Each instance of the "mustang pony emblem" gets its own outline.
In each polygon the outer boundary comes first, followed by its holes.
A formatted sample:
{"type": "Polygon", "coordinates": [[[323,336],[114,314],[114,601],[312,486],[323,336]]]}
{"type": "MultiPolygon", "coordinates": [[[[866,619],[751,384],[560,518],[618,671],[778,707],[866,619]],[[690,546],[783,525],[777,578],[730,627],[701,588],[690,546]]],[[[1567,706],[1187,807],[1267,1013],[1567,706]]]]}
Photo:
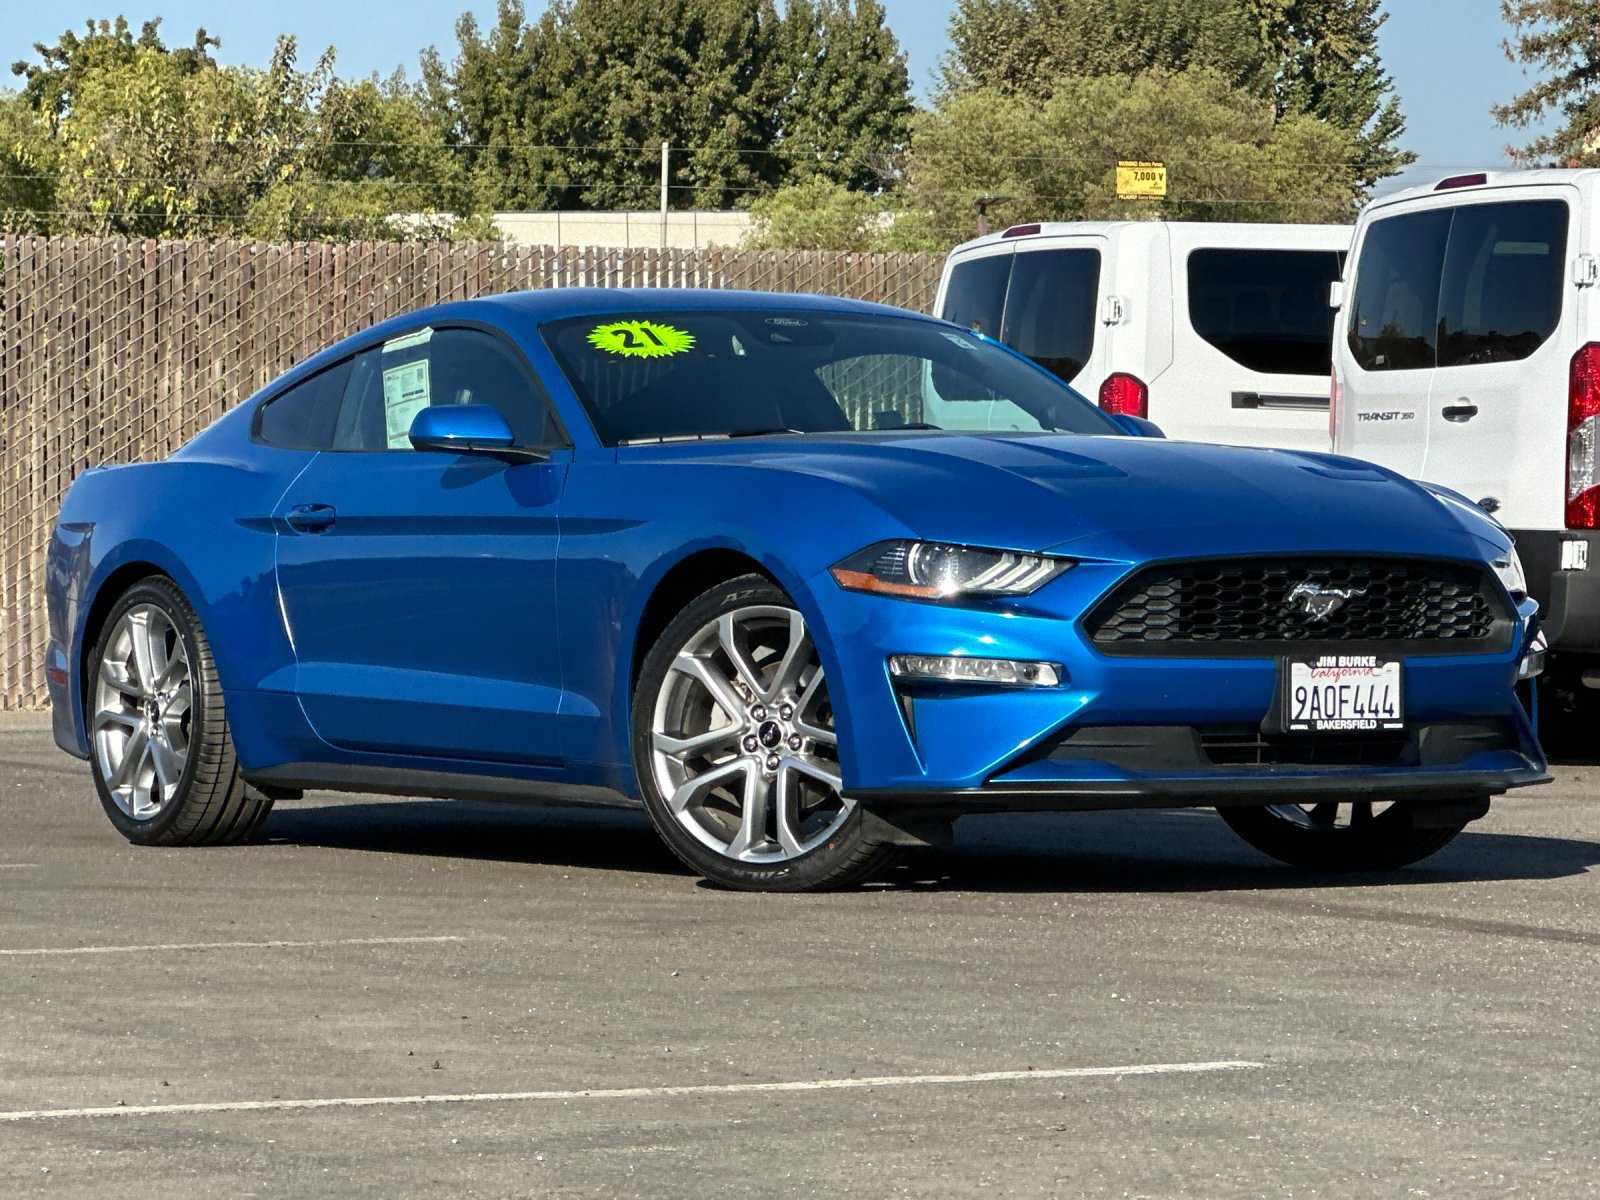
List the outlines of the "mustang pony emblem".
{"type": "Polygon", "coordinates": [[[1325,621],[1350,599],[1366,594],[1367,589],[1363,587],[1351,587],[1343,588],[1326,586],[1313,580],[1306,580],[1297,584],[1288,594],[1287,603],[1292,608],[1296,608],[1310,620],[1316,622],[1325,621]]]}

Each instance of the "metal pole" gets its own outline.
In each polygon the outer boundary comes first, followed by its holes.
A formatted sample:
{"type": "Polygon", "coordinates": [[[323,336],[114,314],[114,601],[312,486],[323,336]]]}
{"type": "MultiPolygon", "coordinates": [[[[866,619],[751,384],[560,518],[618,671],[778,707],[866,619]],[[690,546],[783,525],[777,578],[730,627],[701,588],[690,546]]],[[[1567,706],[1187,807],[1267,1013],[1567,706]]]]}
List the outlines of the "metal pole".
{"type": "Polygon", "coordinates": [[[668,223],[669,171],[670,146],[668,141],[662,140],[661,148],[660,191],[661,249],[667,248],[668,223]]]}

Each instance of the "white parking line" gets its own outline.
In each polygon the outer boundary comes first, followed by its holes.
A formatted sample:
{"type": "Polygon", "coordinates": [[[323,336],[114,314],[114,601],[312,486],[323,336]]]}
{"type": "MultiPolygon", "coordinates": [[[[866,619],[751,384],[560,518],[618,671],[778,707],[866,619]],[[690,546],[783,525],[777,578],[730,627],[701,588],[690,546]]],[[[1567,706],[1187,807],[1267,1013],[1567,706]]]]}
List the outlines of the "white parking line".
{"type": "Polygon", "coordinates": [[[617,1100],[708,1095],[811,1092],[923,1085],[953,1085],[1090,1078],[1205,1073],[1262,1069],[1265,1063],[1227,1059],[1223,1061],[1000,1071],[966,1074],[935,1074],[769,1082],[593,1089],[305,1099],[27,1110],[0,1112],[0,1123],[77,1118],[215,1114],[219,1113],[448,1104],[591,1100],[617,1100]]]}
{"type": "Polygon", "coordinates": [[[13,870],[36,869],[39,864],[27,863],[0,863],[0,870],[13,870]]]}
{"type": "Polygon", "coordinates": [[[310,940],[229,941],[185,943],[42,948],[0,949],[0,957],[30,957],[184,951],[251,949],[280,949],[449,943],[484,940],[480,938],[457,936],[413,936],[409,937],[380,937],[310,940]]]}

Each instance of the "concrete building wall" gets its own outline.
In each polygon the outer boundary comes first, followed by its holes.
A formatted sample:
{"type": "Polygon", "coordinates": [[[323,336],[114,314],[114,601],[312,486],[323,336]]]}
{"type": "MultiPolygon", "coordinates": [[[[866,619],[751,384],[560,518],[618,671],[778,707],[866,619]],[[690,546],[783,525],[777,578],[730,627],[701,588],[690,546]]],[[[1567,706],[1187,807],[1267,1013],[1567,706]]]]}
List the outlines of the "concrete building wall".
{"type": "Polygon", "coordinates": [[[651,248],[698,249],[739,246],[752,225],[750,214],[739,211],[669,211],[664,240],[662,218],[658,211],[587,212],[515,212],[495,213],[492,223],[509,242],[515,245],[586,246],[606,248],[651,248]]]}

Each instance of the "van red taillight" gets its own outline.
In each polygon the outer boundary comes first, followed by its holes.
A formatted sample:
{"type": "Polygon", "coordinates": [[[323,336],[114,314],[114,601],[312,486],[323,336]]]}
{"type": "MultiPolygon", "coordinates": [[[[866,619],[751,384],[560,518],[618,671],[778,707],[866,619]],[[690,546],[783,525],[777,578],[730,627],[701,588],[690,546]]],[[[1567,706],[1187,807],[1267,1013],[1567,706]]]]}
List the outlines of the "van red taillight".
{"type": "Polygon", "coordinates": [[[1148,390],[1145,384],[1135,376],[1120,371],[1108,376],[1102,384],[1099,393],[1099,405],[1106,412],[1148,419],[1148,390]]]}
{"type": "Polygon", "coordinates": [[[1002,238],[1009,238],[1038,235],[1041,231],[1041,224],[1034,223],[1013,226],[1008,228],[1001,234],[1002,238]]]}
{"type": "Polygon", "coordinates": [[[1600,343],[1590,343],[1579,350],[1572,359],[1569,380],[1568,421],[1565,518],[1569,529],[1600,529],[1600,465],[1597,461],[1597,452],[1600,448],[1600,343]]]}
{"type": "Polygon", "coordinates": [[[1487,175],[1483,173],[1473,173],[1448,177],[1436,184],[1434,191],[1448,190],[1465,187],[1482,186],[1487,184],[1487,175]]]}
{"type": "Polygon", "coordinates": [[[1336,367],[1332,372],[1330,378],[1328,431],[1331,449],[1336,449],[1337,443],[1337,416],[1340,400],[1341,386],[1336,367]]]}

